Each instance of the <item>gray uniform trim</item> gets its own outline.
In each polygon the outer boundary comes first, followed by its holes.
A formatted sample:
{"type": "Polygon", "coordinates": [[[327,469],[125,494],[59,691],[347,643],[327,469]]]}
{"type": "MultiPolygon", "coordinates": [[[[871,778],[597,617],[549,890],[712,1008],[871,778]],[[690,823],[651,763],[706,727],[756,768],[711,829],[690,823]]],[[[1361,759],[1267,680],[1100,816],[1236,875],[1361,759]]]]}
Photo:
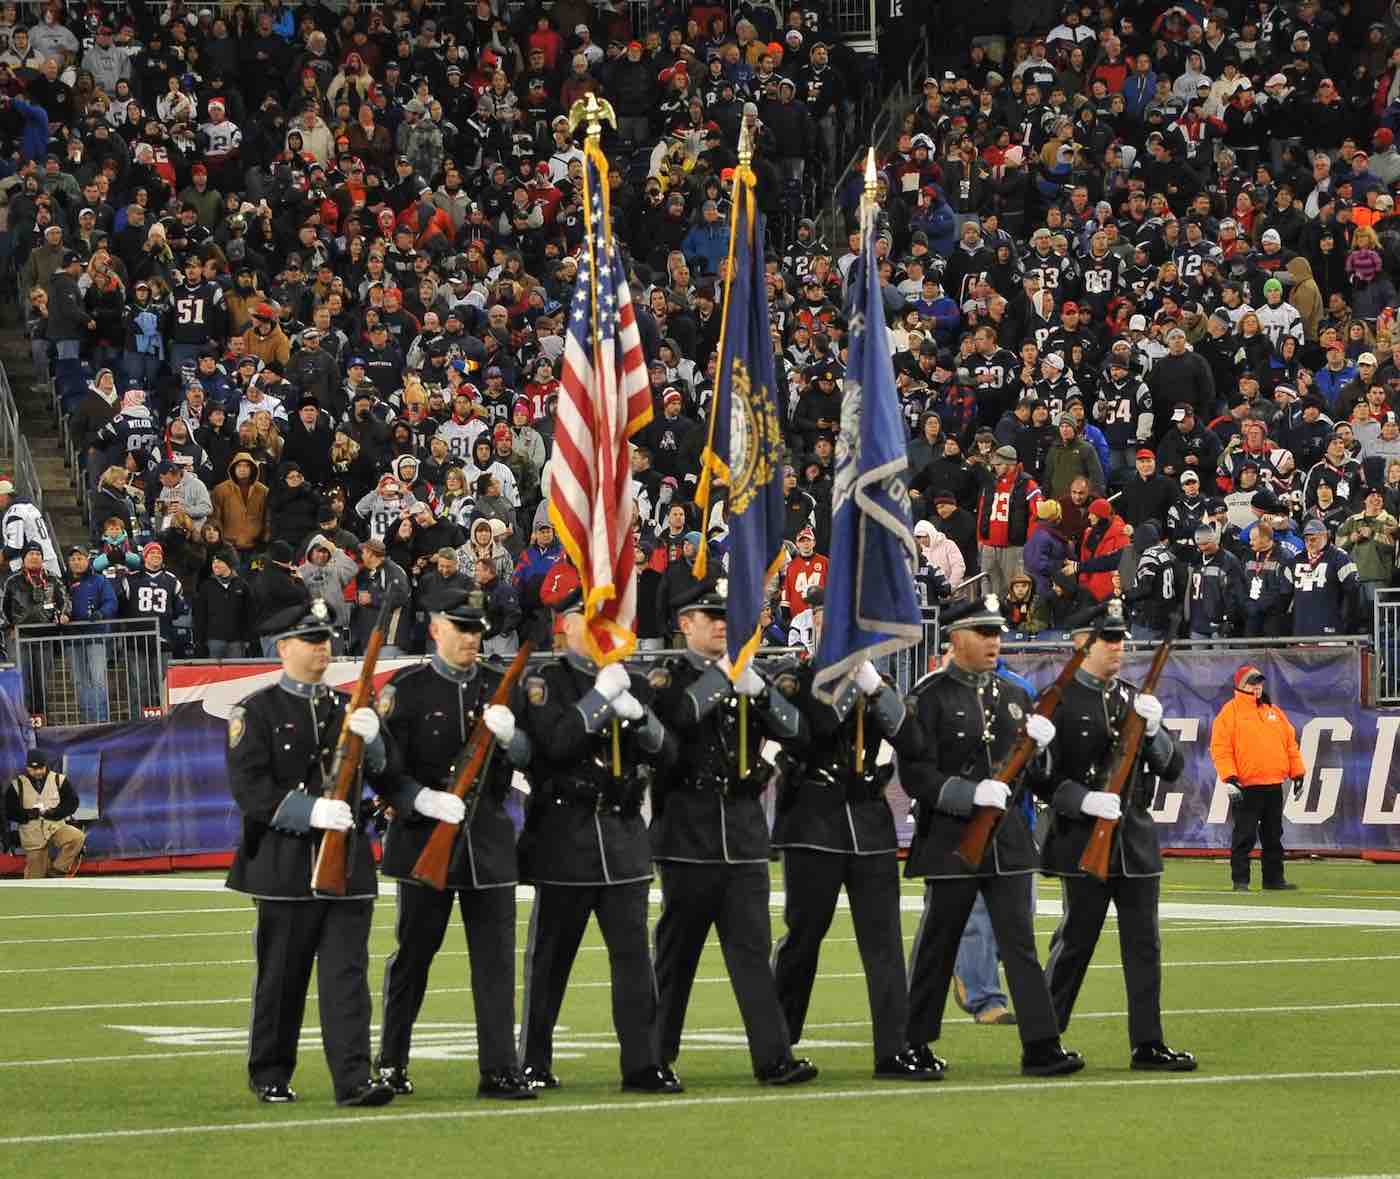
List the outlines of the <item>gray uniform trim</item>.
{"type": "Polygon", "coordinates": [[[271,826],[281,830],[297,834],[307,834],[311,829],[310,816],[316,798],[302,790],[294,790],[288,792],[272,817],[271,826]]]}
{"type": "Polygon", "coordinates": [[[974,808],[974,799],[977,783],[959,776],[949,776],[945,780],[938,797],[936,808],[947,813],[962,817],[970,816],[974,808]]]}
{"type": "Polygon", "coordinates": [[[887,737],[893,738],[904,723],[907,713],[897,692],[890,685],[885,685],[872,697],[867,698],[867,708],[872,709],[887,737]]]}
{"type": "Polygon", "coordinates": [[[693,723],[697,723],[729,696],[732,690],[732,684],[727,675],[714,662],[688,652],[688,657],[696,666],[705,668],[703,674],[686,689],[684,694],[694,710],[695,714],[693,723]]]}
{"type": "Polygon", "coordinates": [[[770,684],[767,689],[767,701],[773,721],[774,736],[781,740],[795,738],[800,730],[801,721],[800,714],[795,705],[770,684]]]}
{"type": "Polygon", "coordinates": [[[833,711],[839,721],[844,721],[854,707],[860,696],[859,690],[853,681],[848,680],[844,689],[834,700],[832,706],[833,711]]]}
{"type": "Polygon", "coordinates": [[[612,713],[609,703],[595,688],[585,694],[575,706],[583,718],[585,729],[590,734],[600,731],[611,717],[612,713]]]}
{"type": "Polygon", "coordinates": [[[648,753],[654,753],[660,750],[664,744],[665,732],[661,723],[651,709],[647,708],[637,736],[639,746],[648,753]]]}

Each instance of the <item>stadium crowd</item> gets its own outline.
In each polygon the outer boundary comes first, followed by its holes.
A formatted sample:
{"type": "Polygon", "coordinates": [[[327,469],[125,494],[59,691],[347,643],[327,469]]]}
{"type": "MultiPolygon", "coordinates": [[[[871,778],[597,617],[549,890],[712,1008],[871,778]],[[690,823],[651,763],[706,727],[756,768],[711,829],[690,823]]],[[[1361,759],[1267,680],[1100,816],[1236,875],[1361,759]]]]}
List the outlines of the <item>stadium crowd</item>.
{"type": "MultiPolygon", "coordinates": [[[[0,107],[6,255],[41,370],[53,379],[88,482],[91,543],[61,557],[8,529],[7,623],[154,614],[173,650],[214,658],[242,654],[262,623],[315,593],[334,602],[343,649],[356,650],[387,593],[401,602],[388,650],[423,650],[426,602],[447,588],[487,591],[490,653],[509,654],[521,637],[549,638],[539,590],[562,550],[544,507],[569,300],[582,233],[581,154],[566,114],[588,92],[611,101],[619,127],[606,135],[615,233],[627,249],[655,410],[633,447],[642,645],[670,643],[699,546],[725,553],[723,502],[701,520],[693,502],[716,367],[730,180],[741,122],[755,130],[758,200],[768,216],[767,282],[789,453],[785,482],[790,559],[773,590],[770,639],[810,641],[810,607],[826,576],[850,274],[860,241],[801,216],[846,163],[865,63],[831,35],[823,6],[704,8],[659,2],[640,41],[625,14],[583,3],[430,6],[129,5],[6,6],[0,12],[0,107]]],[[[1069,616],[1122,590],[1140,635],[1317,635],[1367,630],[1375,589],[1394,583],[1400,495],[1400,226],[1392,191],[1400,185],[1400,35],[1380,3],[1012,5],[1038,29],[950,45],[932,28],[933,68],[880,156],[882,286],[909,448],[920,584],[932,604],[981,571],[1019,634],[1061,636],[1069,616]]],[[[838,199],[852,223],[860,179],[838,199]]]]}

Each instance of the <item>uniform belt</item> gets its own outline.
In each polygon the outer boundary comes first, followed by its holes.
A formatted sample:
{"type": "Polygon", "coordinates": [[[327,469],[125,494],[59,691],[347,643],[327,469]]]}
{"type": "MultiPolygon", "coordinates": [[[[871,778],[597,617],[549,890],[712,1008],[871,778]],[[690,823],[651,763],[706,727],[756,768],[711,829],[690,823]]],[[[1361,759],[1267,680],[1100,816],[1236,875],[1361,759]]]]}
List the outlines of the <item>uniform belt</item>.
{"type": "Polygon", "coordinates": [[[736,775],[732,778],[709,774],[700,774],[687,779],[684,784],[685,788],[700,792],[711,792],[720,794],[727,798],[757,798],[767,785],[768,773],[767,763],[763,763],[761,767],[751,771],[747,778],[740,778],[736,775]]]}
{"type": "Polygon", "coordinates": [[[807,767],[801,777],[802,787],[820,791],[842,793],[846,802],[857,803],[872,801],[881,797],[892,775],[893,764],[859,774],[852,769],[841,767],[807,767]]]}
{"type": "Polygon", "coordinates": [[[592,784],[563,781],[552,783],[549,793],[553,805],[573,807],[601,814],[630,815],[640,812],[640,798],[620,800],[606,788],[592,784]]]}

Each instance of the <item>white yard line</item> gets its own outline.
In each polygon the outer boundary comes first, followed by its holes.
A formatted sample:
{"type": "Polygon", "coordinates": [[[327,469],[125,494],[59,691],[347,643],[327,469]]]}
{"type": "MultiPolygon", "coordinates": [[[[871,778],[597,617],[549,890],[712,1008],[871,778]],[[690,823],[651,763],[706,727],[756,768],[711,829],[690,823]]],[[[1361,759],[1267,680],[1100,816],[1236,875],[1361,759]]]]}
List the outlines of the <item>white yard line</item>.
{"type": "Polygon", "coordinates": [[[352,1127],[382,1130],[380,1123],[403,1124],[440,1121],[553,1117],[584,1114],[618,1114],[773,1103],[816,1102],[920,1097],[928,1101],[963,1096],[993,1096],[1012,1092],[1057,1093],[1133,1087],[1221,1086],[1324,1080],[1330,1081],[1387,1079],[1400,1076],[1400,1068],[1278,1073],[1205,1074],[1006,1082],[980,1085],[947,1083],[886,1088],[822,1090],[809,1088],[777,1094],[760,1091],[739,1096],[697,1096],[634,1100],[620,1095],[615,1101],[557,1105],[544,1101],[510,1107],[478,1108],[449,1111],[394,1111],[377,1114],[347,1113],[337,1116],[261,1120],[250,1122],[135,1128],[106,1127],[91,1131],[0,1137],[0,1147],[179,1137],[332,1127],[342,1134],[352,1127]]]}
{"type": "MultiPolygon", "coordinates": [[[[1163,920],[1186,919],[1208,922],[1351,926],[1400,926],[1400,909],[1361,909],[1279,906],[1242,902],[1230,904],[1167,901],[1160,906],[1159,917],[1163,920]]],[[[0,881],[0,887],[57,887],[119,890],[124,891],[181,891],[193,884],[191,891],[209,892],[222,887],[222,882],[142,877],[110,881],[99,878],[92,879],[29,881],[0,881]]],[[[1062,908],[1060,897],[1040,895],[1037,902],[1038,916],[1049,918],[1061,916],[1062,908]]],[[[903,912],[918,913],[923,911],[922,895],[906,892],[901,897],[900,907],[903,912]]],[[[770,909],[781,909],[785,902],[785,891],[776,888],[770,895],[770,909]]],[[[533,903],[533,888],[518,885],[516,892],[517,902],[533,903]]],[[[380,880],[380,896],[392,897],[397,889],[393,882],[380,880]]],[[[652,905],[660,905],[660,889],[653,888],[649,898],[652,905]]],[[[849,902],[843,893],[838,902],[838,909],[849,911],[849,902]]],[[[1376,897],[1357,896],[1353,899],[1372,900],[1376,897]]],[[[62,920],[63,914],[53,914],[51,919],[62,920]]]]}
{"type": "MultiPolygon", "coordinates": [[[[34,1067],[138,1062],[163,1063],[185,1058],[229,1055],[246,1056],[246,1047],[232,1048],[194,1049],[171,1052],[145,1052],[52,1058],[0,1060],[0,1070],[34,1067]]],[[[1169,1009],[1162,1012],[1165,1017],[1254,1015],[1319,1014],[1365,1010],[1392,1010],[1400,1007],[1398,1001],[1214,1008],[1169,1009]]],[[[684,1052],[705,1048],[744,1051],[743,1045],[707,1045],[695,1043],[693,1038],[708,1036],[740,1036],[744,1030],[740,1027],[702,1027],[687,1031],[683,1047],[684,1052]]],[[[807,1023],[806,1032],[842,1030],[870,1027],[870,1021],[865,1019],[807,1023]]],[[[1126,1010],[1075,1012],[1075,1020],[1104,1020],[1126,1018],[1126,1010]]],[[[309,1028],[302,1036],[300,1046],[303,1051],[315,1051],[320,1045],[319,1033],[309,1028]]],[[[948,1021],[949,1027],[971,1026],[972,1020],[959,1017],[948,1021]]],[[[474,1036],[474,1025],[462,1024],[462,1036],[474,1036]]],[[[234,1028],[229,1032],[244,1035],[243,1028],[234,1028]]],[[[468,988],[453,988],[462,992],[468,988]]],[[[420,1028],[432,1025],[421,1023],[420,1028]]]]}
{"type": "MultiPolygon", "coordinates": [[[[0,1016],[33,1015],[78,1012],[248,1004],[249,996],[244,994],[226,998],[163,999],[104,1003],[64,1004],[0,1008],[0,1016]]],[[[1200,961],[1163,962],[1163,967],[1210,967],[1214,966],[1243,967],[1285,965],[1320,965],[1349,961],[1366,962],[1398,959],[1400,955],[1294,958],[1262,960],[1200,961]]],[[[864,971],[822,972],[819,979],[826,981],[865,980],[864,971]]],[[[1330,1010],[1332,1004],[1316,1007],[1271,1007],[1227,1009],[1236,1012],[1299,1010],[1330,1010]]],[[[570,982],[570,989],[611,989],[612,983],[607,979],[570,982]]],[[[427,995],[442,995],[470,993],[470,986],[429,987],[427,995]]],[[[727,974],[719,976],[702,976],[695,979],[694,984],[718,985],[731,982],[727,974]]],[[[1091,964],[1090,970],[1121,971],[1120,961],[1091,964]]],[[[237,960],[223,965],[249,965],[248,960],[237,960]]],[[[307,1002],[318,1002],[316,994],[308,993],[307,1002]]],[[[1400,1006],[1396,1004],[1363,1004],[1359,1006],[1400,1006]]]]}

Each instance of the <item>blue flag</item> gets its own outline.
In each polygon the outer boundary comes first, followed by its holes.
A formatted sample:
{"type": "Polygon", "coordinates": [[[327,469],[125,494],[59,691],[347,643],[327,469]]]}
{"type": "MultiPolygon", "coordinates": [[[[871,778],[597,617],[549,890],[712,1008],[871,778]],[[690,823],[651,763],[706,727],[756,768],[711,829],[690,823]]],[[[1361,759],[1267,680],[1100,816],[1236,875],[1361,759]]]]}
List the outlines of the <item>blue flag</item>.
{"type": "Polygon", "coordinates": [[[916,550],[910,514],[906,428],[899,409],[874,246],[874,211],[867,206],[863,214],[863,244],[851,285],[853,296],[849,314],[850,340],[835,461],[831,552],[821,636],[815,662],[814,692],[829,701],[862,662],[915,644],[922,635],[922,620],[913,577],[916,550]]]}
{"type": "MultiPolygon", "coordinates": [[[[727,591],[727,637],[733,677],[739,676],[761,641],[760,618],[767,599],[767,584],[780,568],[784,541],[783,438],[777,397],[767,295],[763,269],[764,220],[755,203],[753,172],[743,165],[737,168],[727,283],[719,347],[720,355],[700,485],[695,496],[704,520],[708,515],[711,482],[716,479],[727,484],[728,564],[727,591]]],[[[703,545],[695,566],[696,576],[706,577],[708,558],[703,545]]]]}

